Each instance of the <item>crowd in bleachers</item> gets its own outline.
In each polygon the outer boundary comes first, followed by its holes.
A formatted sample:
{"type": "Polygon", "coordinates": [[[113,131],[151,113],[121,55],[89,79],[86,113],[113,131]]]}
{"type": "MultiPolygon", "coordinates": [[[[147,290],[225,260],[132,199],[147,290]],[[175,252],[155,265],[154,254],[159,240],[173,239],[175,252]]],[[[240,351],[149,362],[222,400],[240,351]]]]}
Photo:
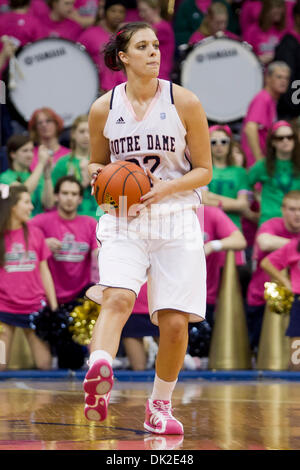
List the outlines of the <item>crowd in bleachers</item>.
{"type": "MultiPolygon", "coordinates": [[[[204,207],[204,236],[207,265],[207,308],[205,337],[212,331],[222,271],[228,250],[234,250],[246,313],[252,352],[257,352],[265,307],[264,284],[273,275],[300,296],[299,270],[300,260],[300,105],[292,97],[295,92],[292,84],[300,78],[300,0],[181,0],[172,2],[154,0],[0,0],[0,78],[5,76],[9,61],[23,45],[48,37],[58,37],[81,43],[93,61],[99,73],[99,95],[127,80],[123,72],[113,72],[105,66],[102,51],[104,45],[123,23],[129,21],[145,21],[152,25],[159,39],[162,61],[159,78],[180,82],[178,62],[182,45],[196,45],[207,37],[219,35],[250,44],[264,71],[264,86],[251,100],[244,118],[238,124],[209,122],[209,128],[213,165],[213,180],[202,191],[204,207]],[[290,267],[293,274],[291,282],[277,272],[284,267],[290,267]],[[268,255],[268,262],[260,264],[268,255]]],[[[38,368],[45,369],[51,367],[51,352],[48,346],[29,329],[29,314],[40,309],[46,301],[54,311],[61,305],[72,303],[82,296],[88,287],[98,282],[97,262],[96,221],[103,214],[91,193],[87,167],[89,159],[88,115],[78,115],[70,129],[65,129],[64,122],[55,110],[45,106],[34,111],[26,126],[17,122],[11,108],[1,104],[0,217],[0,339],[6,342],[8,355],[15,326],[24,328],[38,368]],[[10,185],[10,195],[4,197],[4,185],[10,185]]],[[[136,370],[145,369],[147,362],[144,337],[153,337],[158,342],[159,332],[148,319],[147,292],[145,284],[140,293],[131,316],[124,329],[119,357],[127,355],[130,367],[136,370]]],[[[288,337],[300,337],[300,321],[294,321],[300,310],[299,302],[293,306],[288,337]]],[[[186,368],[197,368],[191,349],[186,361],[186,368]]],[[[63,351],[53,352],[59,357],[59,364],[66,364],[62,357],[63,351]]],[[[204,325],[194,325],[200,336],[204,325]]],[[[199,208],[200,224],[203,215],[199,208]]]]}

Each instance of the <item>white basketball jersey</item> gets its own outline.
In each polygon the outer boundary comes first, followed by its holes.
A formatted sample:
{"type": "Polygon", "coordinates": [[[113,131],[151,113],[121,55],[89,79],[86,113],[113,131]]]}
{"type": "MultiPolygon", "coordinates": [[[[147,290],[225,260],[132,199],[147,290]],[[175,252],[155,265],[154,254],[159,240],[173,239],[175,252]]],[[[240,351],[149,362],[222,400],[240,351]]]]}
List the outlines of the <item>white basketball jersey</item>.
{"type": "MultiPolygon", "coordinates": [[[[180,119],[174,104],[171,82],[159,78],[157,91],[144,116],[140,121],[136,116],[134,110],[126,95],[126,82],[113,88],[110,105],[110,110],[104,130],[104,135],[109,141],[112,162],[119,160],[134,162],[144,169],[149,168],[152,173],[163,180],[171,180],[182,176],[191,170],[192,166],[187,156],[188,152],[185,139],[186,131],[180,119]]],[[[164,199],[160,203],[180,202],[191,207],[196,207],[200,205],[201,201],[200,191],[193,190],[181,192],[164,199]]]]}

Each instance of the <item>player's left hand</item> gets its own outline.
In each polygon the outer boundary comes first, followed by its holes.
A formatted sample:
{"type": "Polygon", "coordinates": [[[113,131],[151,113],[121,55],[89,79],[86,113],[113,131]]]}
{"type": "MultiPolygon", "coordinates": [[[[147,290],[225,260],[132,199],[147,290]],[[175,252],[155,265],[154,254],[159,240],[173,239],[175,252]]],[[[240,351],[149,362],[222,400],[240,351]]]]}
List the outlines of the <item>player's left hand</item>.
{"type": "Polygon", "coordinates": [[[164,181],[152,174],[149,169],[146,169],[147,174],[148,176],[151,180],[153,185],[150,191],[141,197],[140,201],[144,206],[148,206],[152,204],[154,204],[158,202],[165,197],[170,195],[172,192],[171,193],[170,182],[168,181],[164,181]]]}

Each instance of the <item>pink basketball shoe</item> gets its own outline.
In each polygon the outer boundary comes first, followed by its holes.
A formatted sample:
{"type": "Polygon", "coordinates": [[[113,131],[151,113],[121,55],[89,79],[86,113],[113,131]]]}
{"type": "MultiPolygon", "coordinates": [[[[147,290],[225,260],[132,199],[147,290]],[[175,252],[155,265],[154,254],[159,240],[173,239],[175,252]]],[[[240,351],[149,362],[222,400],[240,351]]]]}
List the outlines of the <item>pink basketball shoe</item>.
{"type": "Polygon", "coordinates": [[[154,400],[148,399],[146,406],[146,413],[144,425],[145,429],[151,432],[159,434],[181,435],[184,433],[182,424],[172,416],[172,410],[170,401],[158,400],[154,400]]]}
{"type": "Polygon", "coordinates": [[[107,411],[110,395],[114,380],[112,368],[107,360],[103,359],[99,359],[91,366],[86,375],[83,385],[85,393],[85,415],[87,419],[97,421],[103,421],[107,416],[107,411]]]}

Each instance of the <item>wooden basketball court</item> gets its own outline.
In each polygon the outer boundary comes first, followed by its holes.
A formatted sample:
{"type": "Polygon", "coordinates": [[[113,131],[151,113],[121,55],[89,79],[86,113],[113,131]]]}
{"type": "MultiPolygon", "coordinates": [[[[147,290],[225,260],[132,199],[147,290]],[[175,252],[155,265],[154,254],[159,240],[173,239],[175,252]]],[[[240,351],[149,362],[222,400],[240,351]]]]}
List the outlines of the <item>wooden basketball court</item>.
{"type": "Polygon", "coordinates": [[[0,380],[0,450],[10,449],[63,450],[197,450],[205,449],[216,450],[300,449],[300,382],[276,381],[209,381],[201,379],[179,382],[174,393],[173,404],[175,416],[182,421],[185,429],[184,437],[178,436],[161,436],[153,435],[143,430],[143,423],[145,402],[152,389],[152,382],[116,382],[112,394],[108,419],[101,423],[92,423],[86,420],[83,413],[83,394],[81,381],[76,378],[64,380],[18,379],[0,380]]]}

